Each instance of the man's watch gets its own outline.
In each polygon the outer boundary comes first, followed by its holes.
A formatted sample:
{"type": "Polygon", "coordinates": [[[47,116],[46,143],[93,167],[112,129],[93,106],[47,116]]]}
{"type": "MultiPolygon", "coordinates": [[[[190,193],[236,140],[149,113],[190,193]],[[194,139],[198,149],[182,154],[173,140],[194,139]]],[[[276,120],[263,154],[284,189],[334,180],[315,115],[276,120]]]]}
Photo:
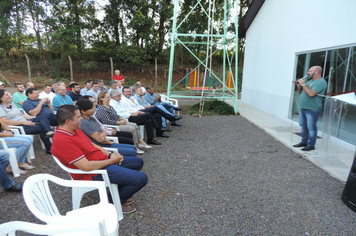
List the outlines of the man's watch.
{"type": "Polygon", "coordinates": [[[303,87],[307,85],[305,84],[300,85],[303,87]]]}

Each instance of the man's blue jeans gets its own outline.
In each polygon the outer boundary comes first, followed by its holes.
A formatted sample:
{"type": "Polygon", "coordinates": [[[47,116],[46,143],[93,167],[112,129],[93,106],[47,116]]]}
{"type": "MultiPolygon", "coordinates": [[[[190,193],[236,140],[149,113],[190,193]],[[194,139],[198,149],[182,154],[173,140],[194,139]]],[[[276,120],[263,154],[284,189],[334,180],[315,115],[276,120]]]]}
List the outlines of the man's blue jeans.
{"type": "Polygon", "coordinates": [[[6,173],[4,169],[8,162],[10,155],[9,153],[3,150],[0,150],[0,182],[1,184],[4,189],[8,189],[12,187],[15,183],[14,182],[6,173]]]}
{"type": "Polygon", "coordinates": [[[116,148],[121,155],[125,156],[129,156],[136,157],[137,155],[137,148],[133,145],[126,144],[114,143],[115,144],[107,145],[100,145],[103,147],[116,148]]]}
{"type": "Polygon", "coordinates": [[[315,147],[315,145],[317,137],[317,121],[322,109],[310,110],[312,109],[302,109],[301,107],[299,115],[299,124],[301,128],[302,132],[302,140],[301,142],[306,144],[309,146],[315,147]]]}
{"type": "MultiPolygon", "coordinates": [[[[143,166],[143,161],[141,158],[124,156],[124,161],[119,165],[110,165],[102,169],[106,169],[108,173],[111,184],[112,183],[118,184],[120,199],[121,203],[126,202],[133,194],[137,192],[141,189],[147,184],[148,180],[147,175],[141,172],[140,171],[143,166]]],[[[101,174],[96,176],[97,177],[93,177],[93,180],[102,180],[101,174]]]]}
{"type": "MultiPolygon", "coordinates": [[[[170,103],[164,102],[163,103],[159,103],[161,104],[156,106],[158,107],[165,112],[165,113],[170,114],[174,116],[175,114],[173,107],[175,106],[168,104],[170,103]]],[[[166,127],[166,124],[165,119],[162,119],[162,126],[165,127],[166,127]]],[[[176,124],[176,121],[172,121],[172,124],[176,124]]]]}

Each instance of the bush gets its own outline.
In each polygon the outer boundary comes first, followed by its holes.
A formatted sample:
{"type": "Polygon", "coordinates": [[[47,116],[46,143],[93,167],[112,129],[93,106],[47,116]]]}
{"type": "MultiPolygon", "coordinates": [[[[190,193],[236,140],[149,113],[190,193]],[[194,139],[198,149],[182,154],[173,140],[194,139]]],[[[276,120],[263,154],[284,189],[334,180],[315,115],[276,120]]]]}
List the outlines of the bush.
{"type": "MultiPolygon", "coordinates": [[[[234,109],[233,107],[225,102],[218,100],[209,100],[204,103],[204,112],[209,112],[216,113],[220,115],[233,115],[235,114],[234,109]]],[[[191,106],[191,111],[198,112],[200,107],[200,103],[198,103],[191,106]]]]}

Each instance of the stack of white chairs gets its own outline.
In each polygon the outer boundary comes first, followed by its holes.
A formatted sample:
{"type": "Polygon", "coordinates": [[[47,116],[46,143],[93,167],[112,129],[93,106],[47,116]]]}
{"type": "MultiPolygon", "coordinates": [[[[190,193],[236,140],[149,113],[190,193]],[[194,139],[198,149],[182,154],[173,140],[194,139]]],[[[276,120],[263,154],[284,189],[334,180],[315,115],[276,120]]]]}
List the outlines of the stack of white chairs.
{"type": "Polygon", "coordinates": [[[116,209],[114,205],[109,203],[108,202],[107,194],[104,181],[92,181],[64,180],[48,174],[36,174],[26,179],[23,186],[23,196],[27,206],[34,216],[49,225],[66,224],[78,224],[78,225],[91,222],[98,222],[105,235],[117,236],[119,227],[116,209]],[[49,188],[48,182],[50,181],[61,186],[74,188],[87,188],[98,189],[100,200],[101,201],[97,204],[69,211],[65,215],[61,215],[55,203],[49,188]]]}

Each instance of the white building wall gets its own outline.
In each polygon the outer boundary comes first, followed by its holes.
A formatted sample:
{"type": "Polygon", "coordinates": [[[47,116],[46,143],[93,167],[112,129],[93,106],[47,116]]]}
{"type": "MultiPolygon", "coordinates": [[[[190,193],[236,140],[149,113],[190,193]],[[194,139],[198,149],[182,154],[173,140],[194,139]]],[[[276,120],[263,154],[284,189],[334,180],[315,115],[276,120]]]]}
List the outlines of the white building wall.
{"type": "Polygon", "coordinates": [[[353,26],[356,21],[356,0],[341,0],[337,1],[331,0],[266,0],[246,33],[246,42],[243,81],[242,88],[242,101],[250,105],[275,115],[281,118],[287,119],[289,110],[292,85],[295,63],[295,54],[298,52],[323,49],[343,45],[351,44],[356,42],[356,31],[353,26]]]}

